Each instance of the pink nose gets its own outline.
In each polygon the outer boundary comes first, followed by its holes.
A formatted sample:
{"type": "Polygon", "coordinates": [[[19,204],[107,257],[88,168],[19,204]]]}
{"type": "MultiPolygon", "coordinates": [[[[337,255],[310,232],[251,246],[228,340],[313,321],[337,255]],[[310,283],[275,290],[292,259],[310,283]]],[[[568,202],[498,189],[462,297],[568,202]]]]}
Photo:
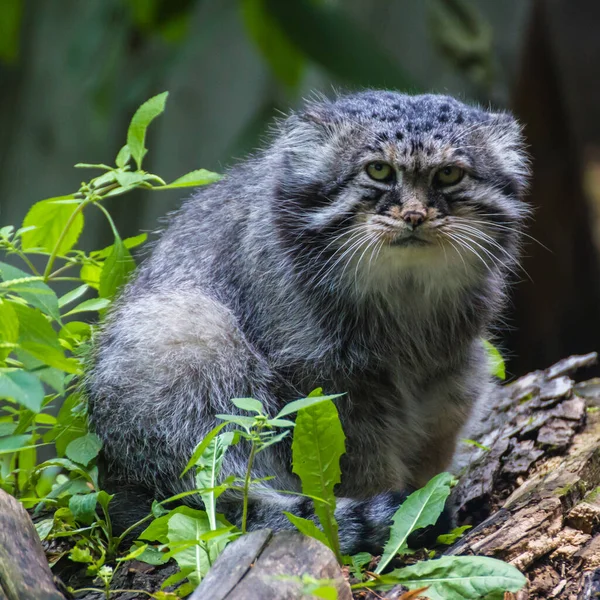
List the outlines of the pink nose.
{"type": "Polygon", "coordinates": [[[409,225],[416,227],[422,224],[425,220],[425,214],[421,212],[417,211],[408,211],[402,215],[403,220],[409,225]]]}

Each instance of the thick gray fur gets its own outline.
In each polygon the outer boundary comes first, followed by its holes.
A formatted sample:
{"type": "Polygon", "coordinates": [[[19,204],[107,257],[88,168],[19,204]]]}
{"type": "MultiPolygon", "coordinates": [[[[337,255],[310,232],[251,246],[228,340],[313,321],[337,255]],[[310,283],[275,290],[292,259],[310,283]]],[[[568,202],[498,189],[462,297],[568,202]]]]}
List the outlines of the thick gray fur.
{"type": "MultiPolygon", "coordinates": [[[[280,123],[268,148],[230,170],[220,182],[200,189],[176,215],[115,306],[96,342],[95,358],[87,381],[92,425],[104,443],[105,487],[118,494],[115,504],[130,522],[148,509],[148,498],[171,496],[194,483],[178,477],[198,442],[216,424],[215,413],[234,413],[231,397],[256,397],[273,413],[320,385],[326,393],[347,392],[337,403],[347,439],[337,511],[343,552],[378,547],[386,540],[391,518],[408,487],[419,487],[450,463],[459,431],[490,384],[486,355],[481,342],[504,303],[507,280],[516,267],[520,232],[527,210],[522,201],[528,171],[520,128],[511,115],[485,111],[442,95],[409,96],[385,91],[368,91],[331,100],[315,100],[280,123]],[[437,168],[456,164],[468,173],[458,185],[441,189],[432,178],[437,168]],[[395,180],[385,184],[368,178],[365,165],[378,159],[394,166],[395,180]],[[416,228],[406,214],[422,211],[426,221],[416,228]]],[[[290,444],[285,441],[258,455],[254,477],[276,476],[251,496],[250,528],[290,528],[283,509],[311,518],[310,501],[277,493],[274,489],[301,490],[291,470],[290,444]]],[[[227,454],[223,475],[243,474],[249,448],[240,443],[227,454]]],[[[228,492],[219,499],[218,509],[239,523],[240,499],[228,492]]]]}

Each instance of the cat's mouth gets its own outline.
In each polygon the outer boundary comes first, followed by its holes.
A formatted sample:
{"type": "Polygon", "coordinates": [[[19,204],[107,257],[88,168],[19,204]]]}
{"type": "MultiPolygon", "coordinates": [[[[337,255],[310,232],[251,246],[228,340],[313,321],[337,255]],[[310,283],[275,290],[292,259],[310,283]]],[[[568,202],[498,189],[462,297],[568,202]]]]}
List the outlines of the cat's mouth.
{"type": "Polygon", "coordinates": [[[401,236],[394,238],[391,242],[391,246],[402,247],[410,247],[427,246],[431,244],[431,242],[415,235],[410,235],[408,236],[401,236]]]}

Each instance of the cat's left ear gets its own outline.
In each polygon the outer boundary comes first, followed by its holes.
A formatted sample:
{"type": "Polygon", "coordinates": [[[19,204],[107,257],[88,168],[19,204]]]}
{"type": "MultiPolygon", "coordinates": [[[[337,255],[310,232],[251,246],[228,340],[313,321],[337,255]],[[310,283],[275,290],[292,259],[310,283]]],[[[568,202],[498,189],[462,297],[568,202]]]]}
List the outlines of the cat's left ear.
{"type": "Polygon", "coordinates": [[[527,188],[530,176],[530,161],[527,151],[523,127],[512,114],[505,112],[491,113],[480,129],[481,134],[485,139],[486,146],[493,155],[495,160],[505,174],[511,175],[517,188],[519,195],[523,194],[527,188]]]}

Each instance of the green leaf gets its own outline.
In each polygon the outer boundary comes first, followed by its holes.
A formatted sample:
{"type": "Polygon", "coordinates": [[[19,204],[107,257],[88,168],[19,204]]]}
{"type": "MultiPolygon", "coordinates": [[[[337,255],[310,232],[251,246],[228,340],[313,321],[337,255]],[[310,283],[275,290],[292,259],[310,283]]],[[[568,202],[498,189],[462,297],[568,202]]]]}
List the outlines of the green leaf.
{"type": "Polygon", "coordinates": [[[500,353],[495,346],[494,346],[488,341],[482,338],[482,341],[488,357],[489,366],[491,374],[502,380],[506,379],[505,363],[500,353]]]}
{"type": "Polygon", "coordinates": [[[250,412],[255,412],[259,414],[264,414],[264,408],[261,402],[253,398],[235,398],[230,401],[235,405],[235,406],[242,410],[250,412]]]}
{"type": "Polygon", "coordinates": [[[127,145],[131,154],[135,161],[138,169],[141,169],[143,158],[147,151],[144,145],[145,143],[146,130],[150,123],[164,111],[166,101],[168,96],[168,92],[164,92],[151,98],[140,106],[134,115],[129,126],[127,137],[127,145]]]}
{"type": "MultiPolygon", "coordinates": [[[[150,541],[157,541],[163,544],[168,543],[168,522],[171,517],[176,514],[183,514],[194,518],[203,519],[201,518],[207,519],[206,511],[197,510],[187,506],[179,506],[170,511],[165,515],[157,518],[139,535],[139,539],[150,541]]],[[[207,527],[206,531],[210,531],[209,527],[207,527]]]]}
{"type": "Polygon", "coordinates": [[[59,299],[58,303],[60,309],[67,305],[73,302],[82,296],[88,291],[89,287],[87,284],[83,284],[66,293],[66,294],[59,299]]]}
{"type": "Polygon", "coordinates": [[[76,243],[84,226],[84,217],[81,211],[77,212],[64,235],[63,232],[75,212],[79,210],[79,204],[66,204],[52,198],[35,203],[28,212],[23,222],[23,227],[36,227],[22,234],[22,246],[23,250],[40,249],[46,252],[52,252],[60,239],[57,251],[57,255],[65,255],[76,243]]]}
{"type": "MultiPolygon", "coordinates": [[[[168,538],[170,547],[175,542],[194,542],[173,555],[180,569],[186,569],[191,568],[194,570],[187,576],[191,581],[196,584],[205,576],[211,565],[211,561],[206,551],[199,546],[202,535],[211,531],[209,522],[205,512],[202,516],[191,517],[193,516],[179,513],[171,516],[168,522],[168,538]]],[[[214,556],[216,559],[217,552],[214,556]]]]}
{"type": "Polygon", "coordinates": [[[127,172],[129,171],[122,172],[116,171],[115,175],[118,182],[122,187],[126,187],[139,186],[145,183],[145,173],[141,172],[127,172]]]}
{"type": "Polygon", "coordinates": [[[69,553],[69,557],[72,561],[82,563],[93,563],[94,561],[89,548],[87,547],[74,546],[69,553]]]}
{"type": "MultiPolygon", "coordinates": [[[[10,303],[3,301],[0,297],[0,342],[10,345],[11,344],[16,344],[19,333],[19,324],[17,315],[10,303]]],[[[11,347],[0,348],[0,364],[11,352],[11,347]]]]}
{"type": "Polygon", "coordinates": [[[216,500],[220,493],[214,489],[218,484],[219,475],[224,457],[227,450],[234,440],[234,432],[225,432],[213,438],[197,461],[196,484],[197,488],[207,488],[212,491],[200,494],[208,516],[211,530],[217,530],[216,509],[216,500]]]}
{"type": "Polygon", "coordinates": [[[329,542],[325,534],[317,527],[313,521],[299,517],[288,512],[284,511],[284,513],[293,525],[303,534],[316,539],[328,547],[330,546],[329,542]]]}
{"type": "Polygon", "coordinates": [[[241,5],[242,14],[246,28],[253,40],[256,44],[278,79],[291,88],[297,88],[304,70],[304,57],[289,40],[276,21],[269,12],[266,6],[265,0],[242,0],[241,5]]]}
{"type": "Polygon", "coordinates": [[[338,526],[334,516],[335,505],[334,486],[340,482],[341,472],[339,464],[340,458],[345,452],[344,435],[336,407],[331,400],[326,400],[301,409],[297,416],[292,445],[293,472],[301,478],[303,493],[324,499],[321,501],[314,500],[315,512],[332,549],[341,563],[338,534],[338,526]]]}
{"type": "Polygon", "coordinates": [[[120,150],[116,158],[115,163],[117,167],[122,168],[126,166],[129,161],[131,157],[131,153],[127,144],[125,144],[120,150]]]}
{"type": "Polygon", "coordinates": [[[472,528],[472,525],[466,525],[459,527],[455,528],[447,534],[443,534],[438,536],[436,542],[438,544],[451,545],[455,543],[459,539],[463,536],[464,532],[472,528]]]}
{"type": "Polygon", "coordinates": [[[89,433],[72,441],[66,448],[66,455],[71,460],[82,465],[87,466],[98,454],[102,446],[102,443],[99,437],[94,433],[89,433]]]}
{"type": "Polygon", "coordinates": [[[101,266],[90,263],[87,263],[81,266],[80,273],[80,279],[88,285],[93,288],[97,290],[99,289],[101,275],[103,270],[101,266]]]}
{"type": "Polygon", "coordinates": [[[0,5],[0,60],[7,64],[12,64],[16,63],[19,53],[21,26],[24,4],[23,0],[4,0],[0,5]]]}
{"type": "Polygon", "coordinates": [[[74,374],[79,373],[80,369],[78,361],[72,358],[66,358],[58,339],[58,335],[44,316],[38,310],[11,301],[12,306],[18,317],[20,326],[18,343],[21,349],[30,354],[44,364],[74,374]]]}
{"type": "Polygon", "coordinates": [[[13,435],[1,438],[0,439],[0,454],[11,453],[22,449],[28,447],[31,443],[31,434],[22,434],[20,435],[13,435]]]}
{"type": "Polygon", "coordinates": [[[20,370],[16,371],[10,371],[0,372],[0,398],[10,399],[35,413],[40,412],[44,397],[44,390],[38,378],[34,375],[25,371],[20,370]]]}
{"type": "Polygon", "coordinates": [[[233,415],[222,414],[218,414],[214,416],[219,419],[223,420],[229,423],[235,424],[247,430],[254,426],[255,420],[253,417],[249,417],[233,415]]]}
{"type": "Polygon", "coordinates": [[[390,53],[380,47],[377,38],[368,34],[350,19],[339,3],[318,3],[311,0],[265,0],[266,9],[290,42],[307,56],[344,81],[363,87],[416,90],[413,82],[392,58],[390,53]]]}
{"type": "Polygon", "coordinates": [[[201,456],[203,455],[212,441],[217,435],[227,424],[226,422],[218,425],[209,432],[202,440],[195,449],[185,468],[179,477],[183,477],[187,471],[196,465],[201,456]]]}
{"type": "Polygon", "coordinates": [[[169,184],[161,186],[157,186],[156,189],[168,189],[190,187],[201,186],[216,182],[223,178],[222,176],[216,173],[203,169],[199,169],[188,173],[180,177],[169,184]]]}
{"type": "Polygon", "coordinates": [[[427,590],[420,594],[433,600],[471,600],[475,598],[484,598],[488,600],[502,600],[506,591],[517,592],[523,588],[527,580],[516,568],[499,560],[487,557],[469,556],[449,556],[429,561],[420,561],[413,565],[395,570],[387,576],[406,587],[412,589],[428,586],[427,590]]]}
{"type": "Polygon", "coordinates": [[[112,252],[105,261],[100,277],[99,290],[99,295],[103,298],[107,298],[112,299],[116,293],[126,282],[128,277],[135,268],[135,263],[129,251],[124,245],[121,239],[116,237],[112,252]]]}
{"type": "Polygon", "coordinates": [[[77,521],[84,524],[91,524],[95,519],[95,514],[98,494],[94,492],[95,493],[83,494],[74,494],[69,500],[69,508],[77,521]]]}
{"type": "Polygon", "coordinates": [[[31,281],[31,276],[17,268],[0,261],[0,276],[5,284],[0,287],[4,287],[15,293],[19,294],[23,299],[46,314],[57,320],[60,320],[60,316],[57,296],[51,288],[41,281],[31,281]]]}
{"type": "Polygon", "coordinates": [[[326,401],[330,401],[344,395],[345,394],[337,394],[328,396],[318,395],[309,395],[308,397],[293,401],[289,403],[277,414],[275,418],[278,419],[291,414],[300,410],[320,403],[326,401]]]}
{"type": "Polygon", "coordinates": [[[84,301],[76,307],[64,315],[64,317],[83,312],[98,311],[103,310],[110,306],[111,302],[108,298],[95,298],[84,301]]]}
{"type": "Polygon", "coordinates": [[[448,473],[441,473],[433,478],[422,488],[411,494],[399,508],[394,515],[389,539],[384,548],[383,554],[375,572],[380,574],[394,557],[405,550],[407,539],[412,532],[427,526],[435,524],[444,508],[445,502],[450,493],[450,487],[454,478],[448,473]]]}

